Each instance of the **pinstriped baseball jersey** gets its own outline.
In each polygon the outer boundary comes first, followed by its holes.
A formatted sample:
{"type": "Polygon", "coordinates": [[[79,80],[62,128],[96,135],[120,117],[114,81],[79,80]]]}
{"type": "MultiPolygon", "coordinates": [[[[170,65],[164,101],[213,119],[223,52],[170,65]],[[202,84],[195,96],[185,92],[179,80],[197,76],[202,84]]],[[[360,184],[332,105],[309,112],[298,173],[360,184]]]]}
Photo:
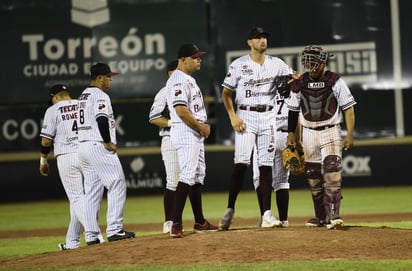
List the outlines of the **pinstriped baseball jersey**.
{"type": "Polygon", "coordinates": [[[236,92],[235,104],[240,105],[273,105],[274,101],[273,95],[270,91],[270,88],[276,76],[283,75],[292,74],[293,70],[279,58],[271,56],[265,55],[264,63],[261,65],[252,60],[248,54],[233,61],[230,66],[223,83],[222,86],[236,92]]]}
{"type": "MultiPolygon", "coordinates": [[[[314,81],[309,79],[307,80],[301,80],[292,83],[292,90],[296,87],[296,91],[291,91],[290,97],[287,101],[288,107],[291,111],[300,111],[300,119],[302,126],[313,128],[323,126],[339,124],[341,121],[341,117],[340,110],[335,110],[329,119],[313,121],[304,116],[301,109],[302,104],[302,93],[301,88],[305,88],[309,89],[315,94],[310,96],[315,96],[317,91],[323,91],[328,88],[331,88],[331,92],[333,96],[319,96],[317,100],[314,100],[310,107],[313,110],[315,103],[320,105],[316,108],[320,112],[327,110],[327,105],[331,103],[330,99],[336,99],[338,105],[340,109],[345,110],[355,105],[356,102],[348,87],[342,78],[339,78],[332,86],[328,86],[327,81],[324,76],[323,80],[314,81]],[[300,85],[294,85],[298,83],[300,85]]],[[[300,78],[309,78],[308,73],[304,73],[300,78]]]]}
{"type": "MultiPolygon", "coordinates": [[[[54,150],[54,154],[56,157],[59,175],[63,186],[70,203],[70,221],[66,237],[66,247],[70,249],[78,248],[80,245],[80,240],[81,232],[88,218],[86,215],[86,199],[84,193],[83,178],[78,153],[79,146],[77,133],[78,121],[78,101],[74,99],[70,100],[63,100],[56,103],[48,108],[45,113],[41,132],[40,136],[53,140],[54,150]]],[[[97,229],[97,235],[99,239],[103,241],[100,230],[101,229],[97,229]]],[[[97,208],[100,208],[100,201],[97,201],[97,208]]],[[[92,218],[96,221],[96,212],[92,218]]],[[[103,187],[100,191],[101,197],[103,193],[103,187]]]]}
{"type": "MultiPolygon", "coordinates": [[[[275,109],[276,121],[277,133],[276,131],[275,151],[274,162],[272,170],[272,186],[275,191],[282,189],[289,189],[290,185],[288,181],[289,175],[289,171],[283,166],[282,155],[282,149],[287,145],[288,117],[288,110],[287,105],[283,96],[276,94],[275,97],[276,105],[275,109]]],[[[260,175],[258,165],[256,151],[256,146],[253,151],[253,180],[255,191],[260,184],[259,177],[260,175]]]]}
{"type": "Polygon", "coordinates": [[[78,146],[78,142],[77,127],[78,123],[77,119],[78,115],[78,104],[77,100],[67,100],[61,101],[51,106],[47,109],[45,113],[41,131],[40,136],[53,140],[54,144],[54,155],[57,156],[63,154],[77,152],[78,146]]]}
{"type": "Polygon", "coordinates": [[[279,95],[280,94],[276,94],[275,97],[275,102],[276,125],[277,131],[287,131],[288,129],[288,110],[286,102],[285,104],[285,99],[284,97],[279,95]]]}
{"type": "Polygon", "coordinates": [[[87,214],[88,218],[85,222],[85,238],[87,242],[95,241],[98,237],[99,227],[95,218],[98,212],[97,205],[97,201],[101,200],[95,193],[98,191],[94,188],[103,186],[107,188],[107,196],[108,206],[106,218],[107,222],[106,233],[108,237],[113,236],[123,229],[123,211],[126,199],[126,184],[123,169],[117,153],[107,150],[101,142],[103,142],[96,119],[101,116],[108,118],[111,142],[116,145],[116,129],[114,116],[110,98],[108,94],[96,87],[87,87],[78,98],[79,102],[79,158],[82,164],[82,168],[84,175],[85,194],[89,204],[87,206],[87,214]]]}
{"type": "MultiPolygon", "coordinates": [[[[199,121],[205,123],[207,122],[207,115],[203,99],[202,93],[195,80],[192,76],[186,74],[180,70],[176,70],[170,77],[167,82],[166,86],[168,90],[168,95],[167,102],[169,108],[173,108],[177,105],[185,105],[195,118],[199,121]]],[[[171,118],[173,124],[184,123],[176,113],[175,110],[170,110],[170,114],[171,118]]]]}
{"type": "Polygon", "coordinates": [[[108,118],[109,124],[110,137],[112,143],[116,144],[116,132],[115,121],[112,107],[110,98],[108,94],[96,87],[87,87],[83,92],[78,98],[79,102],[79,141],[103,141],[102,137],[101,137],[96,119],[101,116],[108,118]]]}
{"type": "Polygon", "coordinates": [[[279,58],[266,55],[263,63],[259,64],[252,60],[249,54],[232,61],[222,86],[236,92],[235,102],[238,107],[236,114],[242,119],[246,126],[244,133],[235,132],[235,153],[234,162],[237,163],[249,164],[253,147],[256,143],[259,166],[273,166],[275,135],[276,126],[275,119],[276,115],[272,109],[275,104],[275,98],[271,89],[275,77],[279,75],[293,74],[293,69],[291,68],[279,58]],[[242,108],[239,106],[265,106],[270,108],[263,112],[250,111],[247,107],[242,108]]]}
{"type": "MultiPolygon", "coordinates": [[[[164,163],[166,174],[166,187],[168,190],[175,191],[179,180],[179,168],[177,154],[176,150],[171,141],[170,134],[170,127],[159,127],[159,134],[162,138],[161,146],[161,150],[162,158],[164,163]]],[[[162,117],[165,110],[168,110],[167,101],[168,90],[166,86],[165,86],[156,94],[149,114],[149,121],[162,117]]]]}
{"type": "MultiPolygon", "coordinates": [[[[159,118],[163,116],[162,113],[166,110],[168,110],[167,103],[167,89],[168,88],[164,87],[155,95],[154,101],[151,107],[151,109],[149,115],[149,121],[159,118]]],[[[171,135],[170,134],[170,128],[168,127],[159,127],[159,136],[171,135]]]]}

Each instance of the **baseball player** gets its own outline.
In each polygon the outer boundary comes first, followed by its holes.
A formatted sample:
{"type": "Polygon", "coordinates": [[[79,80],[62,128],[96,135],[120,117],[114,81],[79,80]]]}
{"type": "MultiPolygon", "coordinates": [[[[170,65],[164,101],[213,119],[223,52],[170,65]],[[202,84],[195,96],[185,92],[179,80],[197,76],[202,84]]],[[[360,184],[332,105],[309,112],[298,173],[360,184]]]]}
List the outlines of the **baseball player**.
{"type": "MultiPolygon", "coordinates": [[[[150,111],[149,118],[149,123],[159,126],[159,136],[162,138],[161,143],[161,151],[166,173],[166,188],[163,199],[165,219],[163,226],[163,233],[169,233],[173,223],[172,213],[174,205],[175,192],[179,179],[179,167],[176,149],[174,147],[171,141],[170,134],[170,129],[171,123],[169,111],[167,105],[167,88],[163,87],[156,95],[150,111]]],[[[177,67],[179,61],[175,60],[168,64],[167,69],[167,73],[169,77],[177,67]]]]}
{"type": "MultiPolygon", "coordinates": [[[[73,100],[70,96],[69,90],[66,85],[57,84],[50,88],[50,94],[49,107],[45,113],[41,131],[40,133],[41,139],[40,173],[44,176],[48,176],[49,168],[47,158],[52,146],[54,147],[54,154],[56,158],[59,175],[70,204],[70,221],[66,236],[66,243],[59,243],[60,250],[73,249],[80,247],[80,238],[84,223],[85,217],[85,207],[86,203],[85,199],[82,174],[78,157],[78,137],[76,128],[78,124],[78,105],[77,100],[73,100]]],[[[103,194],[103,189],[97,189],[96,194],[97,198],[101,198],[103,194]]],[[[99,230],[96,235],[100,241],[104,240],[99,230]]],[[[97,201],[96,209],[100,209],[100,202],[97,201]]]]}
{"type": "Polygon", "coordinates": [[[256,154],[258,163],[260,183],[257,191],[262,201],[262,227],[279,227],[282,223],[274,217],[271,211],[272,172],[275,150],[275,135],[276,127],[274,109],[274,95],[270,89],[275,77],[279,75],[293,74],[293,70],[279,58],[266,55],[268,32],[259,27],[249,30],[247,42],[250,48],[250,53],[235,60],[231,63],[223,83],[222,99],[235,132],[235,142],[234,167],[230,182],[230,188],[226,212],[219,224],[220,229],[226,230],[230,227],[234,214],[236,198],[242,187],[245,172],[250,163],[253,148],[256,144],[256,154]],[[237,106],[236,113],[232,99],[232,92],[236,92],[235,102],[237,106]]]}
{"type": "MultiPolygon", "coordinates": [[[[290,172],[284,167],[282,159],[282,150],[286,147],[288,132],[288,109],[285,103],[285,97],[277,93],[275,97],[276,105],[275,109],[276,119],[276,128],[275,155],[272,171],[272,186],[276,196],[276,201],[279,218],[282,227],[289,227],[288,217],[289,197],[289,191],[290,185],[288,180],[289,178],[290,172]]],[[[253,155],[253,181],[255,190],[259,191],[259,172],[256,150],[254,148],[253,155]]],[[[262,204],[262,199],[259,197],[260,193],[257,193],[261,216],[263,215],[262,204]]],[[[257,226],[260,228],[262,221],[261,218],[257,226]]]]}
{"type": "Polygon", "coordinates": [[[113,76],[118,74],[111,71],[109,66],[104,63],[98,63],[91,66],[90,71],[91,79],[90,86],[85,89],[79,97],[79,123],[78,127],[79,149],[79,157],[84,175],[85,194],[88,201],[87,210],[88,219],[86,219],[85,232],[86,241],[88,245],[97,244],[101,242],[97,237],[99,227],[96,219],[90,218],[96,215],[95,204],[91,202],[96,198],[93,194],[96,187],[104,186],[107,190],[108,209],[107,210],[107,229],[106,227],[107,238],[109,242],[135,237],[135,233],[123,230],[123,212],[126,199],[126,184],[123,169],[117,154],[116,137],[116,125],[110,98],[106,91],[110,90],[113,76]],[[95,171],[98,175],[98,179],[92,177],[95,171]]]}
{"type": "Polygon", "coordinates": [[[167,103],[170,113],[172,124],[170,133],[172,142],[177,151],[178,156],[180,173],[179,180],[176,190],[176,194],[175,209],[173,215],[173,224],[170,233],[170,237],[183,237],[183,232],[182,215],[187,197],[191,190],[191,201],[195,222],[193,230],[196,232],[202,232],[217,231],[219,228],[211,224],[204,218],[202,206],[202,196],[201,191],[204,181],[206,166],[205,159],[204,140],[210,136],[210,126],[207,122],[207,114],[202,93],[195,80],[191,75],[194,72],[200,69],[202,61],[200,57],[207,53],[199,50],[195,44],[182,44],[178,50],[178,67],[169,78],[166,84],[168,91],[167,103]]]}
{"type": "Polygon", "coordinates": [[[291,94],[287,102],[289,110],[288,119],[288,144],[302,147],[305,154],[305,174],[311,190],[316,218],[309,220],[305,225],[309,227],[325,226],[329,229],[341,228],[344,224],[340,214],[342,170],[342,149],[347,150],[353,146],[353,136],[355,120],[354,106],[356,102],[344,80],[336,73],[326,70],[327,59],[333,55],[316,45],[309,45],[304,48],[300,55],[302,66],[309,71],[302,74],[300,78],[291,83],[291,94]],[[342,142],[341,133],[341,111],[343,113],[347,130],[347,134],[342,142]],[[298,118],[302,129],[301,142],[297,141],[295,134],[298,118]]]}

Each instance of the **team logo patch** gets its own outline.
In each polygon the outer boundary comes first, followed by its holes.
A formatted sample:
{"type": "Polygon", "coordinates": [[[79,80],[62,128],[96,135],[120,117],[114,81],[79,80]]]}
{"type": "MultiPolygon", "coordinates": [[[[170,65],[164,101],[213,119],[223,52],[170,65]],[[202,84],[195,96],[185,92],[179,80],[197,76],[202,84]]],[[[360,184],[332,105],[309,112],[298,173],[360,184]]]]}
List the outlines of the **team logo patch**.
{"type": "Polygon", "coordinates": [[[325,82],[309,82],[308,84],[308,88],[312,89],[323,88],[325,87],[325,82]]]}
{"type": "Polygon", "coordinates": [[[274,152],[275,149],[273,145],[269,145],[268,150],[269,154],[270,153],[274,152]]]}
{"type": "Polygon", "coordinates": [[[98,107],[99,110],[104,109],[106,107],[105,104],[99,104],[98,107]]]}
{"type": "Polygon", "coordinates": [[[226,74],[226,77],[230,77],[231,75],[230,71],[229,73],[226,74]]]}
{"type": "Polygon", "coordinates": [[[182,91],[180,90],[176,90],[175,92],[175,96],[178,96],[182,94],[182,91]]]}
{"type": "Polygon", "coordinates": [[[251,69],[242,69],[242,71],[241,71],[243,75],[253,75],[253,70],[251,69]]]}

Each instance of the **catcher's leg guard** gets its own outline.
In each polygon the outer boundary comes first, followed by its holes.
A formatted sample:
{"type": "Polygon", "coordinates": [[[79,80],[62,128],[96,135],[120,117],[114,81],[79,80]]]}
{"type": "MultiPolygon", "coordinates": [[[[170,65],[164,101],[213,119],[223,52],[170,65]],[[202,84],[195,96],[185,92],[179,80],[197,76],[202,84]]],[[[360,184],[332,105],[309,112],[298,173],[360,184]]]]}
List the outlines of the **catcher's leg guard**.
{"type": "Polygon", "coordinates": [[[307,180],[311,190],[314,207],[315,215],[320,221],[324,221],[326,219],[326,215],[324,203],[324,184],[321,172],[321,163],[313,163],[307,162],[305,171],[306,171],[307,180]]]}
{"type": "Polygon", "coordinates": [[[339,182],[327,182],[329,183],[325,183],[325,190],[324,203],[326,214],[326,219],[328,222],[333,219],[335,219],[340,217],[339,213],[340,209],[341,197],[341,183],[339,182]]]}
{"type": "Polygon", "coordinates": [[[341,196],[341,171],[342,167],[341,158],[335,155],[330,155],[324,158],[324,172],[325,188],[325,192],[324,203],[327,217],[327,221],[330,221],[331,219],[335,219],[339,217],[340,205],[342,197],[341,196]]]}

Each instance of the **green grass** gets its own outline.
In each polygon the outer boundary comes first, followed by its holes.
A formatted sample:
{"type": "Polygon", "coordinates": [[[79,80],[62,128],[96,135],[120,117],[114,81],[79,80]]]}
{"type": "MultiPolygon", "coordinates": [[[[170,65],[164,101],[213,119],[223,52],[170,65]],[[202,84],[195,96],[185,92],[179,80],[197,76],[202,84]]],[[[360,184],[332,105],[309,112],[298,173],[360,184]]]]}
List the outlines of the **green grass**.
{"type": "MultiPolygon", "coordinates": [[[[399,261],[381,260],[383,261],[327,261],[305,262],[284,262],[253,264],[233,265],[161,266],[150,265],[146,266],[114,267],[64,268],[59,270],[114,270],[118,271],[127,270],[192,270],[196,267],[196,271],[229,270],[344,270],[386,270],[412,270],[412,260],[399,261]]],[[[67,228],[69,217],[69,209],[68,202],[64,200],[54,201],[18,203],[1,203],[0,208],[0,231],[42,229],[67,228]]],[[[344,188],[341,209],[342,216],[353,214],[406,213],[412,213],[412,186],[397,187],[344,188]]],[[[159,223],[159,232],[163,221],[163,201],[160,195],[154,196],[129,196],[127,200],[124,217],[125,224],[159,223]]],[[[16,238],[12,239],[0,239],[0,259],[43,253],[57,250],[57,243],[64,240],[65,236],[51,236],[47,237],[16,238]]],[[[313,208],[309,190],[292,190],[290,192],[290,198],[289,217],[313,217],[313,208]]],[[[203,193],[203,204],[205,216],[210,220],[216,222],[220,219],[226,209],[227,193],[203,193]]],[[[259,214],[255,192],[249,191],[243,191],[239,194],[236,206],[236,218],[257,218],[259,214]]],[[[399,222],[359,223],[355,225],[378,227],[382,226],[412,229],[412,217],[410,216],[399,222]]],[[[184,213],[184,220],[192,221],[193,217],[188,200],[184,213]]],[[[107,205],[104,199],[99,224],[104,226],[107,205]]],[[[42,268],[41,270],[58,270],[42,268]]],[[[19,269],[23,270],[36,270],[34,269],[19,269]]],[[[147,231],[145,234],[154,234],[147,231]]]]}

